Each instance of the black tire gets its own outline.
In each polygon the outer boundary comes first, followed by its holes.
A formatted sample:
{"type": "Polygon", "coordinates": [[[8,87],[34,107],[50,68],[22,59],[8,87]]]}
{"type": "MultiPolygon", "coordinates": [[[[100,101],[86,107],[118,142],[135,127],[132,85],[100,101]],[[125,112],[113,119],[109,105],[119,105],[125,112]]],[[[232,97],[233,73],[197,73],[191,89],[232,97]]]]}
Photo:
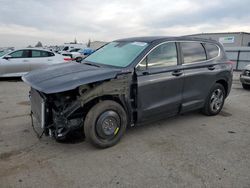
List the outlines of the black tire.
{"type": "Polygon", "coordinates": [[[78,57],[74,60],[79,63],[80,62],[82,61],[82,57],[78,57]]]}
{"type": "Polygon", "coordinates": [[[205,104],[202,110],[203,114],[210,116],[217,115],[221,110],[223,108],[225,97],[226,96],[225,89],[221,84],[217,83],[211,88],[211,89],[207,98],[205,102],[205,104]],[[222,92],[221,93],[221,94],[218,93],[222,92]],[[218,94],[218,99],[217,97],[218,94]]]}
{"type": "Polygon", "coordinates": [[[124,134],[125,133],[128,121],[127,115],[125,111],[121,105],[114,101],[109,100],[105,100],[105,101],[100,102],[93,106],[87,114],[85,119],[84,126],[84,130],[86,138],[89,141],[95,146],[101,148],[105,148],[110,147],[118,143],[124,134]]]}
{"type": "Polygon", "coordinates": [[[249,90],[250,89],[250,85],[246,84],[243,84],[242,82],[242,87],[247,90],[249,90]]]}

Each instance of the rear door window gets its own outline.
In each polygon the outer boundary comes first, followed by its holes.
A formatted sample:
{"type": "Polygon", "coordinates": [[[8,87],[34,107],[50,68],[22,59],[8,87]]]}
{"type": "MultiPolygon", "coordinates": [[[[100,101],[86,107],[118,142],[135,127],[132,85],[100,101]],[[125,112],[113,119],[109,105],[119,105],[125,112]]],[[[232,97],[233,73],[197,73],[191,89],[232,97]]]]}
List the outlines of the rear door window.
{"type": "Polygon", "coordinates": [[[219,49],[215,44],[207,43],[202,44],[205,46],[207,53],[208,59],[211,59],[217,57],[219,54],[219,49]]]}
{"type": "Polygon", "coordinates": [[[198,42],[181,42],[181,47],[184,60],[184,64],[193,63],[204,61],[208,58],[206,58],[206,53],[204,48],[202,44],[198,42]]]}
{"type": "Polygon", "coordinates": [[[33,58],[40,57],[49,57],[55,55],[51,52],[44,51],[38,50],[32,50],[32,56],[33,58]]]}

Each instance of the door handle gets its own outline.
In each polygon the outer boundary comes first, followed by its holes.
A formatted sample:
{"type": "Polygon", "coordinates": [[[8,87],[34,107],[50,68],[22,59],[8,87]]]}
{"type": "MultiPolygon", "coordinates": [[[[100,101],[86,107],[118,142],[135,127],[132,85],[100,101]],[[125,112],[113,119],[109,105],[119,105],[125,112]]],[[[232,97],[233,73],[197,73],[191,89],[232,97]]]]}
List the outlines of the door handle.
{"type": "Polygon", "coordinates": [[[28,62],[28,60],[23,60],[23,62],[28,62]]]}
{"type": "Polygon", "coordinates": [[[177,71],[173,71],[172,74],[174,76],[181,76],[183,73],[183,71],[179,70],[175,70],[177,71]]]}
{"type": "Polygon", "coordinates": [[[209,70],[214,70],[215,68],[215,66],[213,65],[211,65],[209,66],[208,67],[209,70]]]}

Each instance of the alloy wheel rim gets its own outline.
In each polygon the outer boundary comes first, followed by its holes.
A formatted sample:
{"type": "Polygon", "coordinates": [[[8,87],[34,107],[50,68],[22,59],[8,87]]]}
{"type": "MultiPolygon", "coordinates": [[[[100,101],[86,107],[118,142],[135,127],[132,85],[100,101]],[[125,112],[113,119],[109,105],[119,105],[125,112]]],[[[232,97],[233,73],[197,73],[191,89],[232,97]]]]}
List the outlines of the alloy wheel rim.
{"type": "Polygon", "coordinates": [[[221,109],[223,103],[224,95],[222,90],[218,88],[219,89],[214,90],[210,99],[210,107],[213,112],[216,112],[221,109]]]}

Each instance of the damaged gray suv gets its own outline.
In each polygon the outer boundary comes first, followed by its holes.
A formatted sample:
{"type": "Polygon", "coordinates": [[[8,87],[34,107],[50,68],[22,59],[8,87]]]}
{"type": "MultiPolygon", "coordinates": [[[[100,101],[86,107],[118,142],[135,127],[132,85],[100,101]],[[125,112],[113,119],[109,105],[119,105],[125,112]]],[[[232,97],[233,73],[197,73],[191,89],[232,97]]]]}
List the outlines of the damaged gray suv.
{"type": "Polygon", "coordinates": [[[111,42],[84,59],[82,63],[70,63],[51,67],[31,72],[22,78],[30,87],[31,113],[37,119],[45,134],[52,136],[59,140],[64,139],[71,130],[80,130],[90,142],[99,147],[104,148],[115,145],[125,133],[127,127],[141,124],[145,122],[167,117],[194,110],[201,109],[203,113],[210,116],[218,114],[222,109],[224,102],[230,91],[232,83],[232,63],[228,61],[222,46],[216,41],[186,37],[138,37],[118,40],[111,42]]]}

